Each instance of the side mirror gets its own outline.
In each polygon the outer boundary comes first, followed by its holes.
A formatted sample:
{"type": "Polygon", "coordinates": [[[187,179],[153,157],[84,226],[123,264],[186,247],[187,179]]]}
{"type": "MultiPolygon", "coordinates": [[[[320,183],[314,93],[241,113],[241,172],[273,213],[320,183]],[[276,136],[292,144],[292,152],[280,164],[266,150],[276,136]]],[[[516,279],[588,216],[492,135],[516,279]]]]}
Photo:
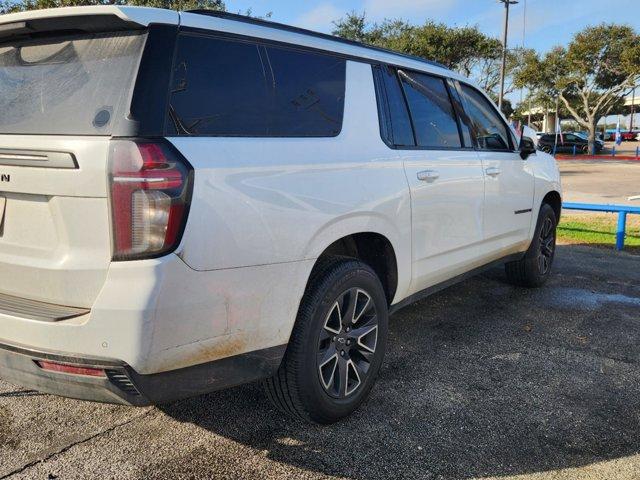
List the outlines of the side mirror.
{"type": "Polygon", "coordinates": [[[531,155],[536,153],[536,148],[534,143],[532,139],[528,137],[523,136],[521,139],[520,146],[519,151],[520,149],[520,155],[523,160],[525,160],[531,155]]]}

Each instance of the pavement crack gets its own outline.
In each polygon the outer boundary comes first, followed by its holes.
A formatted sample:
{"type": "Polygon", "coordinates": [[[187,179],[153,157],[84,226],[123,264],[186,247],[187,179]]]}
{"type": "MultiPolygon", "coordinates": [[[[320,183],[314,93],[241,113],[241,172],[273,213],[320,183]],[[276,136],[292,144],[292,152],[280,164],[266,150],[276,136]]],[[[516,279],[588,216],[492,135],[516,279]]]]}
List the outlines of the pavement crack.
{"type": "Polygon", "coordinates": [[[110,433],[115,430],[147,416],[155,410],[150,409],[139,415],[105,429],[90,435],[78,436],[69,443],[61,448],[55,449],[50,449],[39,455],[22,466],[0,476],[0,480],[6,479],[12,476],[23,472],[36,465],[47,461],[65,452],[78,445],[83,444],[103,435],[110,433]]]}

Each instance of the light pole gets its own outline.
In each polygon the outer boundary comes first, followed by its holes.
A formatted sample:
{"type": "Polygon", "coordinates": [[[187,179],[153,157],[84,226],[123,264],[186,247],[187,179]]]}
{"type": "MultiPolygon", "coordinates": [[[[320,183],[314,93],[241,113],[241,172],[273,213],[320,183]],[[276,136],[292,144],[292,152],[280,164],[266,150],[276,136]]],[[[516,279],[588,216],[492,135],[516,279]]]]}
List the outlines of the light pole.
{"type": "Polygon", "coordinates": [[[508,29],[509,15],[509,9],[510,5],[518,3],[518,0],[498,0],[499,2],[504,4],[505,8],[504,26],[503,45],[502,60],[500,78],[500,92],[498,102],[499,109],[502,110],[503,99],[504,95],[504,88],[506,68],[507,44],[508,29]]]}
{"type": "Polygon", "coordinates": [[[631,113],[630,126],[629,130],[633,132],[635,109],[635,101],[636,97],[635,95],[636,91],[636,87],[634,87],[632,92],[631,113]]]}

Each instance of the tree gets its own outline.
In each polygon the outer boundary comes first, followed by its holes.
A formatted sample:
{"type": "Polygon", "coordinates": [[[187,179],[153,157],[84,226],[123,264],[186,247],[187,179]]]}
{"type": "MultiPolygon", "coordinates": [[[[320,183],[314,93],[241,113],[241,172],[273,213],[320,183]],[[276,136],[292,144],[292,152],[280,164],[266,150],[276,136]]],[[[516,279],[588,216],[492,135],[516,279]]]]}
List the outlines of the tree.
{"type": "Polygon", "coordinates": [[[575,35],[567,47],[556,47],[543,57],[535,56],[526,58],[526,65],[516,74],[516,85],[530,88],[548,101],[556,99],[580,125],[589,131],[589,149],[594,150],[596,134],[596,126],[599,119],[621,105],[622,97],[630,92],[640,80],[640,37],[631,27],[611,24],[602,24],[587,28],[575,35]]]}
{"type": "Polygon", "coordinates": [[[114,0],[20,0],[14,1],[8,0],[0,1],[0,14],[16,12],[21,11],[73,6],[104,5],[126,5],[143,6],[163,8],[179,10],[200,9],[227,10],[223,0],[114,0]]]}
{"type": "MultiPolygon", "coordinates": [[[[475,26],[454,27],[428,20],[422,25],[413,25],[403,20],[385,20],[381,23],[368,23],[365,13],[351,12],[341,19],[334,22],[333,34],[345,38],[413,55],[437,62],[466,76],[472,78],[495,99],[497,99],[500,75],[500,64],[502,57],[502,44],[498,39],[487,36],[475,26]]],[[[516,89],[514,80],[515,74],[525,63],[525,58],[535,56],[535,50],[516,48],[508,51],[506,68],[507,80],[505,93],[509,93],[516,89]]],[[[508,117],[513,111],[510,105],[505,105],[504,112],[508,117]]]]}
{"type": "MultiPolygon", "coordinates": [[[[497,100],[500,81],[500,66],[502,58],[499,54],[498,56],[489,56],[478,59],[477,63],[475,67],[475,71],[470,72],[467,76],[473,76],[477,79],[479,86],[486,91],[494,93],[497,100]]],[[[506,73],[504,94],[506,95],[513,92],[518,88],[515,81],[515,78],[520,70],[527,64],[527,59],[537,56],[536,50],[519,47],[507,50],[506,65],[506,73]]]]}

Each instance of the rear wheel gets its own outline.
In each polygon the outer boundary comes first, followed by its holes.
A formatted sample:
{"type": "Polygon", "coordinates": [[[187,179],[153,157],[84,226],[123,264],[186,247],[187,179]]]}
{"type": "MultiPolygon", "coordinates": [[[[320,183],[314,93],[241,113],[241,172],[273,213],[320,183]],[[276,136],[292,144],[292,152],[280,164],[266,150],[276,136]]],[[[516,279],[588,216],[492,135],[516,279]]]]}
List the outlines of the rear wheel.
{"type": "Polygon", "coordinates": [[[276,375],[264,382],[267,393],[274,404],[283,411],[302,419],[319,423],[332,423],[352,413],[364,400],[373,386],[382,362],[386,346],[388,308],[384,291],[378,278],[371,268],[357,260],[334,257],[315,269],[302,301],[287,351],[282,364],[276,375]]]}
{"type": "Polygon", "coordinates": [[[555,254],[556,240],[556,231],[557,221],[555,213],[552,207],[544,203],[541,207],[533,239],[530,246],[525,255],[521,260],[505,264],[505,269],[509,282],[518,286],[535,287],[541,286],[548,280],[555,254]]]}
{"type": "Polygon", "coordinates": [[[541,150],[545,153],[550,153],[552,152],[552,148],[549,146],[545,146],[547,145],[543,146],[542,145],[541,150]]]}

